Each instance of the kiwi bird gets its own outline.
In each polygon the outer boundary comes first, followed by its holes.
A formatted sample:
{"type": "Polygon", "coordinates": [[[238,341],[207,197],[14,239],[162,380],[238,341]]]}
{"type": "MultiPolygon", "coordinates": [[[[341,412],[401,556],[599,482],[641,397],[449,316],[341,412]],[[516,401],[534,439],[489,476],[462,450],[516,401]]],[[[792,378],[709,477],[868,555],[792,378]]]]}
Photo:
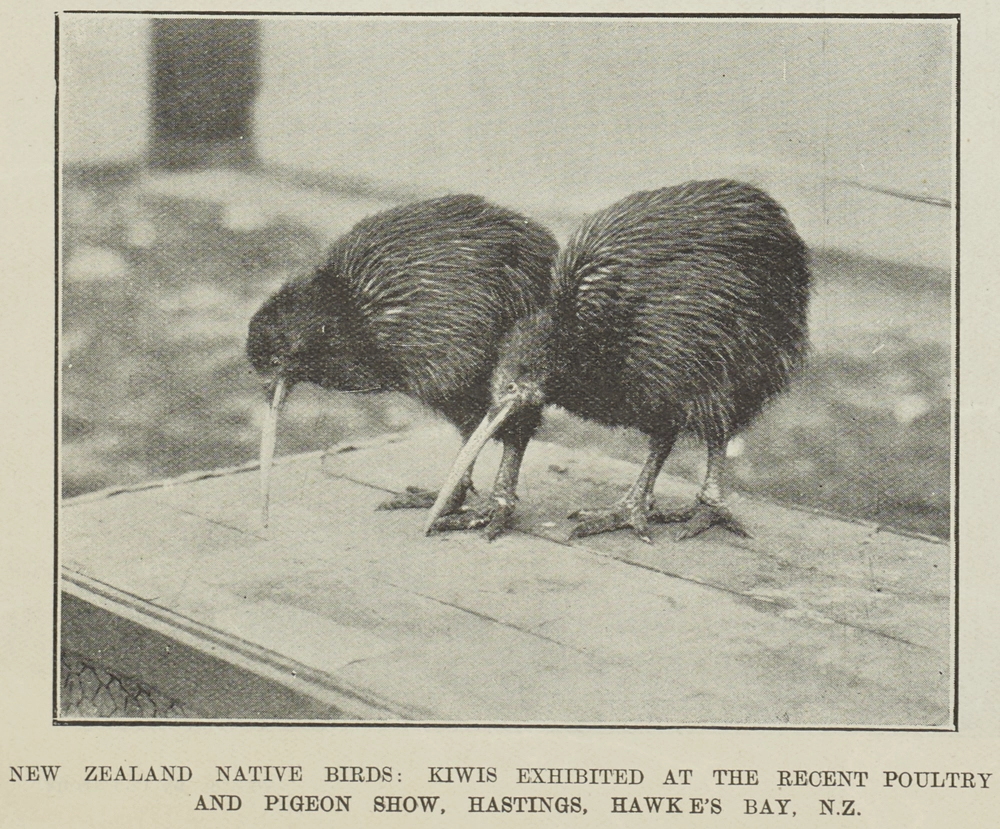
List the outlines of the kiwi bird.
{"type": "MultiPolygon", "coordinates": [[[[476,196],[459,195],[405,205],[365,218],[331,246],[324,264],[310,276],[288,282],[263,304],[250,322],[246,351],[252,367],[269,381],[270,405],[261,438],[261,486],[264,525],[267,521],[268,490],[279,409],[294,384],[307,381],[326,389],[353,392],[398,391],[415,398],[449,419],[467,439],[491,405],[490,380],[502,340],[518,320],[537,312],[551,297],[551,273],[559,245],[546,229],[514,212],[493,205],[476,196]]],[[[497,437],[506,443],[521,444],[537,413],[527,412],[501,429],[497,437]]],[[[435,495],[410,486],[406,493],[385,503],[384,508],[431,506],[435,495]]],[[[471,469],[438,512],[460,508],[471,485],[471,469]]]]}
{"type": "MultiPolygon", "coordinates": [[[[637,428],[650,438],[649,456],[633,488],[611,509],[578,511],[571,538],[629,527],[647,542],[649,522],[680,522],[677,539],[693,536],[716,524],[747,535],[723,501],[718,481],[729,439],[749,424],[768,400],[784,389],[806,350],[810,273],[806,248],[781,206],[759,189],[739,181],[713,180],[636,193],[587,219],[559,255],[554,272],[552,302],[518,322],[504,339],[492,378],[493,405],[458,457],[427,520],[426,532],[481,526],[484,515],[437,515],[487,439],[509,420],[551,403],[600,424],[637,428]],[[679,434],[691,432],[707,443],[708,465],[704,483],[692,507],[671,512],[658,511],[653,496],[654,483],[679,434]]],[[[502,466],[521,459],[504,455],[497,483],[517,485],[517,470],[502,466]]],[[[514,490],[494,492],[498,503],[515,503],[514,490]]]]}

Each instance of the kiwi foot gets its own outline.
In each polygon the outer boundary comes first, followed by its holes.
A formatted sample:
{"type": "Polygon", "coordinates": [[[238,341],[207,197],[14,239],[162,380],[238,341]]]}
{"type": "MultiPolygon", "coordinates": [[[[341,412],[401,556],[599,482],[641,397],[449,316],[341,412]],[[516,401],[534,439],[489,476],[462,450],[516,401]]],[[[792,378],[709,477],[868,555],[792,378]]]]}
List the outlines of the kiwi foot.
{"type": "MultiPolygon", "coordinates": [[[[381,503],[376,509],[381,510],[416,509],[429,509],[435,503],[438,493],[415,486],[408,486],[405,492],[396,494],[381,503]]],[[[442,515],[448,515],[460,510],[468,494],[476,492],[471,484],[466,487],[458,487],[445,506],[442,515]]]]}
{"type": "Polygon", "coordinates": [[[483,535],[487,540],[492,541],[507,529],[515,509],[516,496],[491,494],[479,498],[475,506],[464,505],[449,514],[445,514],[436,520],[430,529],[430,533],[477,529],[484,529],[483,535]]]}
{"type": "Polygon", "coordinates": [[[740,537],[751,538],[750,534],[741,523],[723,503],[711,503],[698,499],[691,507],[666,512],[654,511],[649,520],[659,523],[679,523],[680,525],[674,536],[677,541],[688,539],[700,534],[713,526],[720,526],[740,537]]]}
{"type": "Polygon", "coordinates": [[[580,538],[623,529],[631,529],[636,536],[646,543],[653,543],[648,531],[648,523],[655,520],[657,513],[650,507],[625,498],[609,510],[579,510],[568,515],[569,519],[581,519],[571,532],[569,538],[580,538]]]}
{"type": "Polygon", "coordinates": [[[437,493],[432,491],[409,485],[404,492],[395,494],[380,504],[376,509],[381,510],[418,509],[430,509],[437,497],[437,493]]]}

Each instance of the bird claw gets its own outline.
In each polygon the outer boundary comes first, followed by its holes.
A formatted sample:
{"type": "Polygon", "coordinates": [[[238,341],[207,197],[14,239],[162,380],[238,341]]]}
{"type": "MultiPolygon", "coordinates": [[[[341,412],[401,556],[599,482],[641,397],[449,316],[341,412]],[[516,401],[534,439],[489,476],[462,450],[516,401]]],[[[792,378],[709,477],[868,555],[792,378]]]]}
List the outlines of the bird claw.
{"type": "MultiPolygon", "coordinates": [[[[415,486],[408,486],[404,493],[395,494],[380,504],[376,509],[380,510],[417,509],[430,509],[436,501],[438,493],[415,486]]],[[[467,488],[458,487],[442,510],[442,515],[449,515],[459,512],[467,496],[476,494],[475,490],[470,484],[467,488]]]]}
{"type": "Polygon", "coordinates": [[[404,493],[398,493],[384,501],[375,509],[379,510],[418,509],[429,509],[435,502],[437,493],[414,486],[408,486],[404,493]]]}
{"type": "Polygon", "coordinates": [[[567,516],[572,519],[582,519],[571,531],[569,539],[580,538],[621,529],[631,529],[638,538],[648,544],[653,544],[648,532],[648,510],[633,504],[621,503],[610,510],[578,510],[567,516]]]}
{"type": "Polygon", "coordinates": [[[657,512],[649,518],[659,523],[678,523],[682,525],[673,536],[677,542],[695,537],[713,526],[719,526],[742,538],[751,538],[750,534],[725,505],[709,503],[699,500],[693,506],[668,512],[657,512]]]}
{"type": "Polygon", "coordinates": [[[491,542],[507,529],[515,509],[515,500],[507,496],[499,496],[490,495],[480,499],[480,503],[475,507],[464,506],[450,514],[444,515],[435,521],[430,529],[430,533],[479,529],[483,529],[483,536],[491,542]]]}

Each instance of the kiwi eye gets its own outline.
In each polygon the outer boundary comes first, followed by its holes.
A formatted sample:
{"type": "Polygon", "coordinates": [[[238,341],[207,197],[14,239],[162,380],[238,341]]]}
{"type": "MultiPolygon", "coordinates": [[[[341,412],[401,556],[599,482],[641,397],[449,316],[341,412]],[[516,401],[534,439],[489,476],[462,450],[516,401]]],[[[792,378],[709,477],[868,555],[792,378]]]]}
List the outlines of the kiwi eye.
{"type": "Polygon", "coordinates": [[[517,391],[517,384],[514,382],[509,382],[506,387],[506,391],[511,393],[517,391]]]}

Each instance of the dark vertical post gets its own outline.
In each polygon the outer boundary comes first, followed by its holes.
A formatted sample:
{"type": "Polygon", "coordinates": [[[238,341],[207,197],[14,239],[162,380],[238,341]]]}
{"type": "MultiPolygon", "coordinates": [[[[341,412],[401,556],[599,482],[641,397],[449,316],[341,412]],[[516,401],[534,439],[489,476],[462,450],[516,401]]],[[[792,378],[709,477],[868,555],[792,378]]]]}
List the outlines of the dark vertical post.
{"type": "Polygon", "coordinates": [[[149,162],[154,166],[175,169],[221,164],[243,166],[256,160],[253,139],[253,107],[260,81],[260,29],[258,21],[243,19],[185,18],[157,18],[152,21],[152,136],[149,162]]]}

